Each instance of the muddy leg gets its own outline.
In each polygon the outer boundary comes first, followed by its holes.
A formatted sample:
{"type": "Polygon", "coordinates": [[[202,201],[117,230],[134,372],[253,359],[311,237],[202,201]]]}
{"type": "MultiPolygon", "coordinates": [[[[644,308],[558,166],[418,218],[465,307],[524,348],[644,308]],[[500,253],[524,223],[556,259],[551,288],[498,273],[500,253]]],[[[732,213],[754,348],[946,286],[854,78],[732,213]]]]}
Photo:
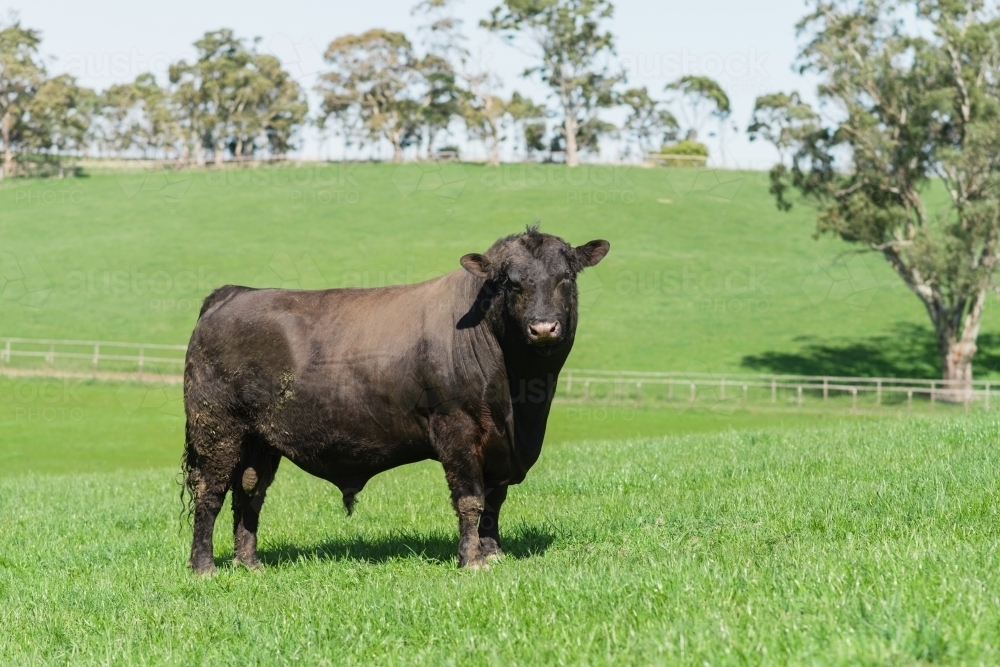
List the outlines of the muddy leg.
{"type": "Polygon", "coordinates": [[[213,554],[213,544],[212,540],[215,521],[223,503],[229,481],[200,475],[196,472],[197,477],[194,486],[194,522],[192,546],[189,565],[196,574],[210,574],[216,571],[213,554]]]}
{"type": "Polygon", "coordinates": [[[482,463],[475,455],[473,445],[481,436],[473,420],[462,412],[446,415],[436,415],[431,422],[431,436],[446,475],[452,498],[452,503],[459,520],[459,532],[458,563],[460,567],[476,569],[488,569],[488,565],[481,552],[477,527],[484,508],[485,499],[482,463]]]}
{"type": "Polygon", "coordinates": [[[504,553],[500,546],[499,527],[499,512],[507,494],[507,485],[500,485],[486,491],[484,510],[479,522],[478,531],[481,553],[488,561],[502,558],[504,553]]]}

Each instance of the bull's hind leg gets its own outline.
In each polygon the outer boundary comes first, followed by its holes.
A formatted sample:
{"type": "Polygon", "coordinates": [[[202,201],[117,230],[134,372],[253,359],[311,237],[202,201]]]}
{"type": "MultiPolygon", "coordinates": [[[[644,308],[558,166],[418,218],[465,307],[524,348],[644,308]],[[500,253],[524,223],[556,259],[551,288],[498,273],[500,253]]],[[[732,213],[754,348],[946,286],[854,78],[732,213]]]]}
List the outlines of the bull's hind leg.
{"type": "Polygon", "coordinates": [[[506,498],[508,486],[504,484],[488,489],[485,498],[484,510],[479,522],[478,533],[480,541],[480,549],[483,556],[489,560],[502,558],[504,553],[500,546],[499,527],[499,515],[501,507],[506,498]]]}
{"type": "Polygon", "coordinates": [[[489,569],[481,550],[477,527],[484,508],[483,464],[478,455],[481,432],[471,417],[460,412],[447,415],[434,415],[431,420],[431,438],[443,467],[451,492],[453,506],[458,516],[460,537],[458,551],[458,566],[475,569],[489,569]]]}
{"type": "Polygon", "coordinates": [[[260,565],[257,554],[257,535],[260,513],[268,487],[273,480],[281,457],[278,453],[263,443],[251,442],[244,446],[243,455],[235,471],[232,484],[233,492],[234,536],[234,563],[243,565],[251,569],[259,569],[260,565]]]}
{"type": "Polygon", "coordinates": [[[184,461],[185,483],[193,498],[194,522],[192,544],[189,566],[197,573],[206,574],[216,571],[213,554],[213,534],[215,522],[223,503],[239,458],[242,435],[239,426],[225,419],[214,419],[206,415],[197,414],[193,418],[189,410],[184,461]]]}
{"type": "MultiPolygon", "coordinates": [[[[223,461],[203,456],[196,456],[194,462],[190,464],[187,473],[187,483],[193,495],[194,513],[194,521],[192,545],[189,565],[196,573],[203,574],[213,573],[216,569],[213,554],[213,534],[215,522],[224,501],[232,473],[232,468],[223,461]]],[[[236,448],[230,443],[219,443],[223,449],[236,448]]],[[[235,467],[235,456],[232,463],[235,467]]]]}

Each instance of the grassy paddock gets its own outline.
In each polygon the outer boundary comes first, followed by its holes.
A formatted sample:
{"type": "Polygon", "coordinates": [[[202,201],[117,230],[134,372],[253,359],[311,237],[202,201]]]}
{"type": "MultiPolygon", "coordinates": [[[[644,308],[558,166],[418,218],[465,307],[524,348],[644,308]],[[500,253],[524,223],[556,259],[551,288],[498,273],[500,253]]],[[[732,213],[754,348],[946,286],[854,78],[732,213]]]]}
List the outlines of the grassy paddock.
{"type": "MultiPolygon", "coordinates": [[[[151,468],[178,464],[183,443],[184,425],[182,390],[179,385],[45,378],[17,378],[0,376],[0,478],[29,472],[62,474],[151,468]]],[[[546,444],[602,439],[638,438],[682,434],[753,429],[799,428],[841,422],[854,422],[881,419],[899,420],[908,417],[909,412],[889,405],[877,410],[865,407],[852,414],[850,399],[837,396],[826,403],[812,396],[801,409],[783,403],[763,409],[742,409],[733,402],[713,402],[710,397],[694,408],[683,401],[638,407],[630,402],[576,402],[559,399],[553,407],[546,436],[546,444]]],[[[940,404],[931,410],[925,401],[916,401],[914,413],[930,416],[952,416],[962,412],[962,407],[940,404]]]]}
{"type": "MultiPolygon", "coordinates": [[[[189,531],[181,527],[174,469],[54,476],[22,475],[0,480],[0,654],[7,663],[50,662],[389,664],[685,663],[909,664],[921,662],[1000,662],[1000,509],[996,484],[1000,463],[995,419],[974,416],[958,419],[842,424],[820,429],[734,432],[673,438],[555,444],[547,447],[537,468],[510,496],[502,521],[508,558],[486,573],[455,569],[456,528],[439,465],[426,462],[377,477],[362,494],[357,515],[346,519],[334,488],[284,465],[262,516],[262,574],[224,567],[215,578],[195,579],[184,568],[189,531]]],[[[232,556],[228,521],[224,515],[215,537],[220,565],[232,556]]]]}
{"type": "MultiPolygon", "coordinates": [[[[788,214],[776,210],[764,173],[727,171],[588,166],[572,171],[558,165],[412,165],[364,164],[168,172],[95,172],[88,178],[53,180],[9,180],[0,185],[0,271],[9,283],[0,290],[0,336],[182,344],[188,340],[202,298],[213,288],[227,283],[312,288],[380,285],[413,282],[457,269],[459,258],[533,222],[576,243],[607,237],[613,246],[606,260],[581,276],[580,334],[569,364],[577,368],[725,373],[754,371],[822,375],[937,376],[933,336],[919,302],[876,254],[856,254],[841,240],[812,238],[814,213],[801,205],[788,214]]],[[[975,362],[978,378],[1000,367],[1000,337],[991,313],[996,301],[991,297],[975,362]]]]}

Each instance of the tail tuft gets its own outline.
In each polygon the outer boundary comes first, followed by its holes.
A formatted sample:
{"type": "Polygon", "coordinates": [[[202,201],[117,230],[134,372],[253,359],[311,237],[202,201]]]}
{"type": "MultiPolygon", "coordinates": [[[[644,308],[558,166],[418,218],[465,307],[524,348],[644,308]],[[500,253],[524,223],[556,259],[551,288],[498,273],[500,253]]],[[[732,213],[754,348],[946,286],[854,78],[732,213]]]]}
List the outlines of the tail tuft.
{"type": "Polygon", "coordinates": [[[356,492],[352,491],[345,491],[343,494],[343,503],[346,510],[348,516],[352,516],[356,501],[356,492]]]}

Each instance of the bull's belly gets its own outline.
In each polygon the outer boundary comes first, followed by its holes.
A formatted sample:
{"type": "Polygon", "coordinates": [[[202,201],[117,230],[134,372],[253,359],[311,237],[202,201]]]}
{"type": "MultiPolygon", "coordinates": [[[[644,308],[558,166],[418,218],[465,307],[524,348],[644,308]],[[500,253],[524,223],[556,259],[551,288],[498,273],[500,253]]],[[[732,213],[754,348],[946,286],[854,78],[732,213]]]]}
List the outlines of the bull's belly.
{"type": "Polygon", "coordinates": [[[265,440],[285,457],[308,473],[332,482],[343,488],[360,487],[374,475],[405,464],[436,458],[436,453],[431,444],[425,420],[416,415],[386,412],[380,420],[363,411],[342,410],[303,401],[286,406],[277,414],[259,421],[257,430],[265,440]]]}

